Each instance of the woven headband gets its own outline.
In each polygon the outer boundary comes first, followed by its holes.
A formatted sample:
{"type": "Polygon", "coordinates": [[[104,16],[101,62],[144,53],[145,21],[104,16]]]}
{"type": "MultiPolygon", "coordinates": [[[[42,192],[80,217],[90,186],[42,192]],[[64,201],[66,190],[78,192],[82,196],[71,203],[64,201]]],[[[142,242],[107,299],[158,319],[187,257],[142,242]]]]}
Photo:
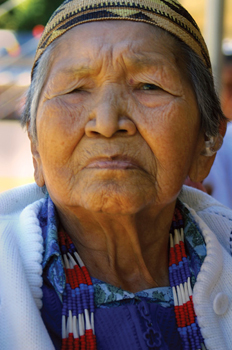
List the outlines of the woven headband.
{"type": "Polygon", "coordinates": [[[186,9],[181,6],[177,0],[134,0],[133,2],[119,1],[115,1],[103,2],[99,0],[66,0],[53,14],[47,24],[40,40],[37,50],[34,63],[32,70],[32,75],[38,60],[48,46],[56,39],[65,33],[70,29],[80,24],[102,20],[128,20],[148,23],[164,29],[180,39],[193,49],[203,61],[206,67],[211,71],[211,65],[208,50],[198,26],[186,9]]]}

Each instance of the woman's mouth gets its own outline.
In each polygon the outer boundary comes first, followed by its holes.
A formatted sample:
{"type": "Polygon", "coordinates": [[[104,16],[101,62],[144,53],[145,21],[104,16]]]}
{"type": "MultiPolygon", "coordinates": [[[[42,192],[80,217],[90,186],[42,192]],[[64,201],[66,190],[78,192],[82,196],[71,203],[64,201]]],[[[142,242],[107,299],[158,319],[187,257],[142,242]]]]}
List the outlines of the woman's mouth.
{"type": "Polygon", "coordinates": [[[136,163],[131,160],[117,159],[96,159],[92,161],[84,168],[106,169],[110,169],[121,170],[140,168],[139,167],[136,163]]]}

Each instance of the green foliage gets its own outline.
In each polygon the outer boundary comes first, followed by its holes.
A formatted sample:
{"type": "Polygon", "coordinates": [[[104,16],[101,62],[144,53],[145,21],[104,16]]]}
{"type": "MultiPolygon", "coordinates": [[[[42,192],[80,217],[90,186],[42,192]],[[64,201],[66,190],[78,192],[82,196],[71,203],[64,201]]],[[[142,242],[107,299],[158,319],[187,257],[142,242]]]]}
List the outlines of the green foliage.
{"type": "MultiPolygon", "coordinates": [[[[19,5],[4,15],[0,17],[0,28],[4,29],[21,30],[31,30],[35,25],[40,24],[45,25],[50,17],[54,11],[63,1],[61,0],[25,0],[19,5]]],[[[0,6],[7,1],[0,0],[0,6]]]]}

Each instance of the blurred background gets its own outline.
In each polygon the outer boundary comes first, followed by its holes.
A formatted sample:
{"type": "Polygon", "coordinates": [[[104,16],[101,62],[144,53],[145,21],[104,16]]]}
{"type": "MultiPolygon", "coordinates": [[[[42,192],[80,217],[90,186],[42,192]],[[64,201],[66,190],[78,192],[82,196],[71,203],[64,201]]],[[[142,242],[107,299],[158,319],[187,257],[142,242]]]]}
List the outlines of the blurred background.
{"type": "MultiPolygon", "coordinates": [[[[26,183],[33,182],[33,169],[29,141],[26,133],[21,127],[19,121],[25,98],[25,93],[30,82],[30,73],[36,48],[41,34],[46,23],[52,13],[62,2],[61,0],[0,0],[0,192],[26,183]]],[[[204,35],[210,51],[216,83],[220,95],[222,86],[221,74],[224,63],[225,57],[232,55],[232,0],[181,0],[180,2],[186,7],[195,19],[200,27],[204,35]]],[[[231,83],[231,98],[232,96],[232,81],[231,83]]]]}

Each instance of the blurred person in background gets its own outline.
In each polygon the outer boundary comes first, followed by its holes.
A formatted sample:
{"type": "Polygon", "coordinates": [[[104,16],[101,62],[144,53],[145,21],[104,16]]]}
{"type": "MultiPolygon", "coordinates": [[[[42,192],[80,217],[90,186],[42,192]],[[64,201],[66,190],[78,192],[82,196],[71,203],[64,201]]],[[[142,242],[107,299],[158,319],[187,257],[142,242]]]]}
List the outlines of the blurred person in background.
{"type": "Polygon", "coordinates": [[[28,93],[22,123],[27,129],[31,144],[36,183],[11,190],[0,195],[0,346],[1,350],[81,349],[116,350],[167,349],[216,350],[232,349],[232,262],[230,241],[232,228],[232,211],[225,207],[203,192],[183,185],[187,175],[193,181],[200,182],[207,176],[225,132],[226,124],[214,87],[208,50],[198,27],[192,17],[176,0],[139,0],[132,3],[121,1],[113,2],[66,0],[51,17],[40,40],[32,72],[32,81],[28,93]]]}
{"type": "Polygon", "coordinates": [[[222,78],[221,101],[222,109],[229,122],[227,126],[227,129],[223,144],[217,155],[208,177],[204,181],[203,185],[204,185],[208,193],[212,195],[216,199],[220,202],[229,207],[232,208],[232,42],[229,42],[227,45],[226,55],[224,55],[224,61],[222,73],[222,78]]]}

